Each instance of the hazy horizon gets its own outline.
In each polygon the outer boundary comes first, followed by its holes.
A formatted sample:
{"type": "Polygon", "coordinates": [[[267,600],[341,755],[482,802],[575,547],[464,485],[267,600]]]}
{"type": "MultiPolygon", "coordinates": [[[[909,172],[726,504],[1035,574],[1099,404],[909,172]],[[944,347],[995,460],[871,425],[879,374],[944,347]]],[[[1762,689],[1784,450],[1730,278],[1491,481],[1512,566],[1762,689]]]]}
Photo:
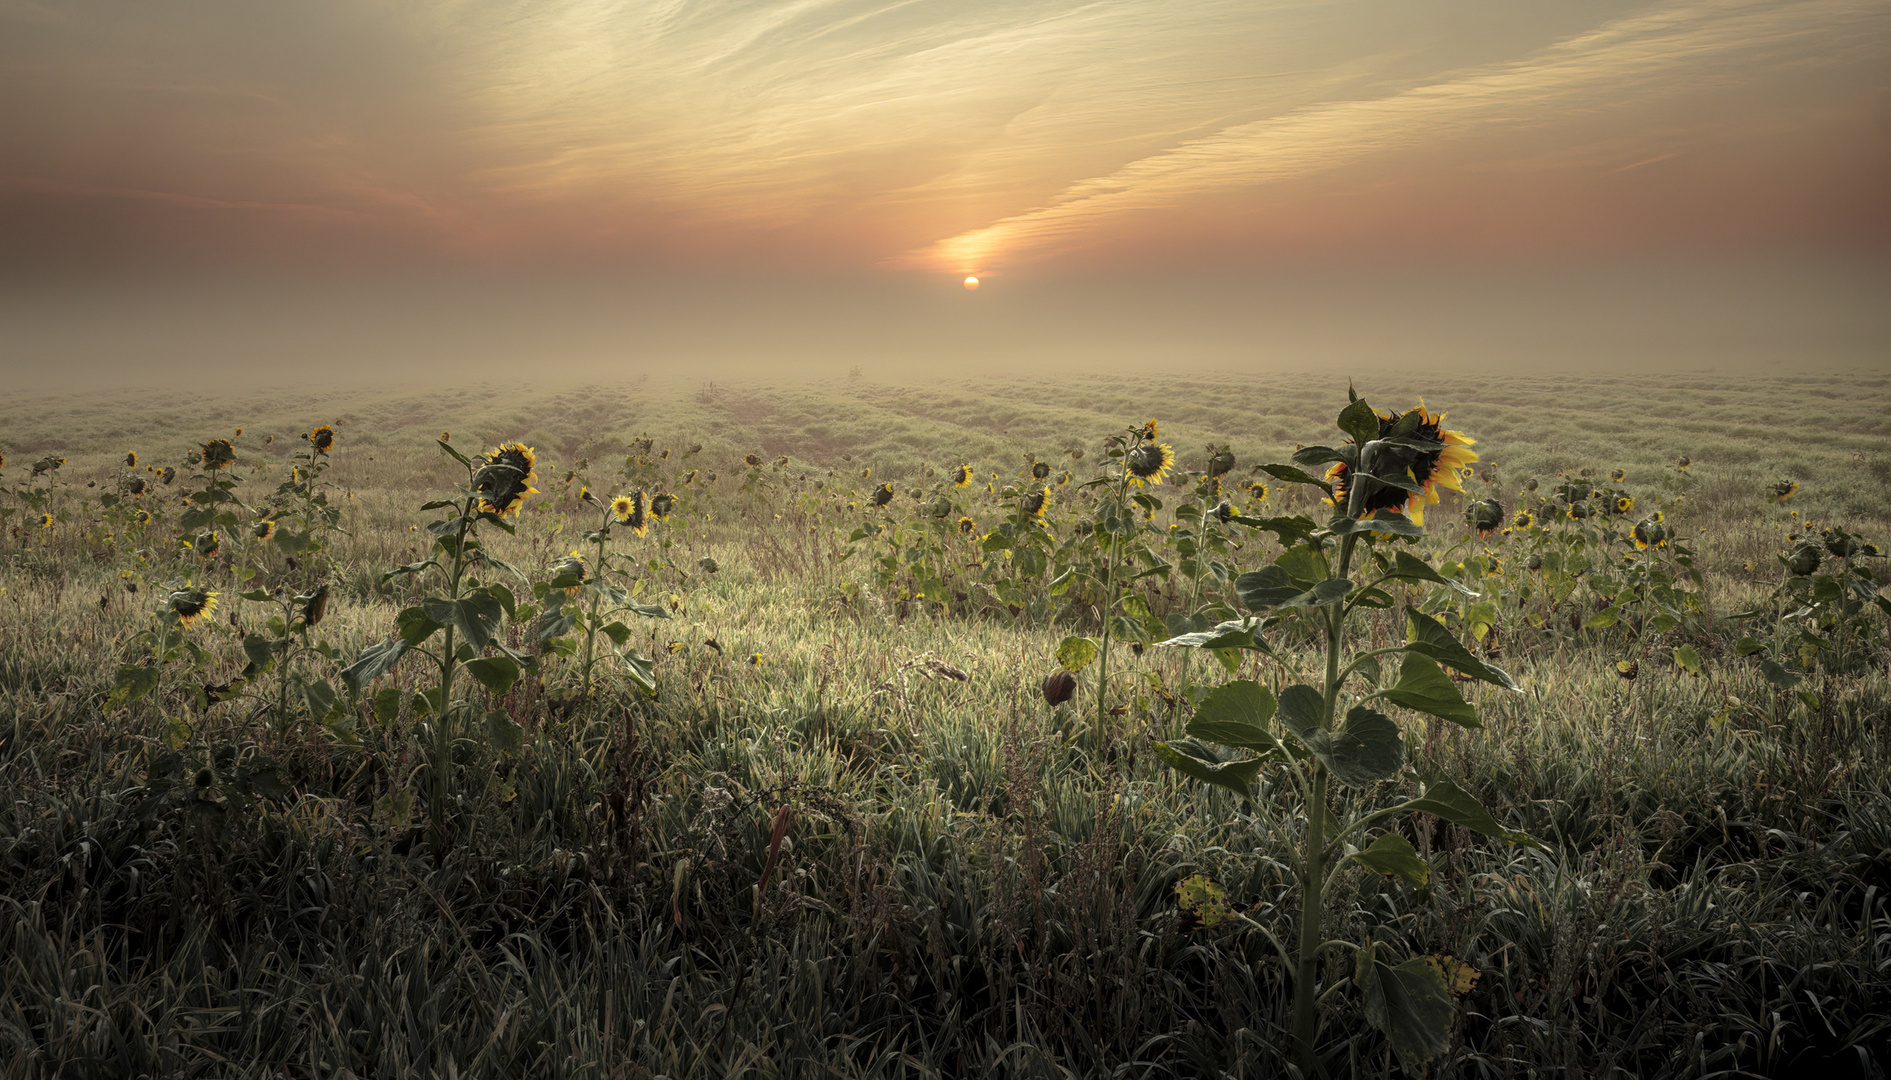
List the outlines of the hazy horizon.
{"type": "Polygon", "coordinates": [[[12,387],[164,380],[260,364],[277,381],[426,382],[455,369],[574,379],[663,371],[703,375],[1053,371],[1074,365],[1254,370],[1285,364],[1668,368],[1883,365],[1891,344],[1891,4],[1881,0],[1615,0],[1583,6],[1453,0],[1420,8],[1360,0],[1321,3],[1111,0],[1071,5],[807,0],[792,4],[481,0],[388,7],[358,2],[266,10],[207,0],[159,9],[113,0],[0,0],[0,378],[12,387]]]}

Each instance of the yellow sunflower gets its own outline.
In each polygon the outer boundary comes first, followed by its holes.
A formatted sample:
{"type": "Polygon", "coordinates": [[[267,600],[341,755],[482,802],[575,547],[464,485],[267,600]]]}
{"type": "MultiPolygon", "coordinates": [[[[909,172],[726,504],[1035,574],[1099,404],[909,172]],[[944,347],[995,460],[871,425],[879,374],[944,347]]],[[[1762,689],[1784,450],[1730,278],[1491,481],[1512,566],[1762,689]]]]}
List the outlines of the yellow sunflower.
{"type": "Polygon", "coordinates": [[[1615,498],[1613,506],[1614,510],[1617,514],[1625,514],[1633,510],[1634,505],[1634,501],[1632,497],[1625,495],[1619,495],[1615,498]]]}
{"type": "Polygon", "coordinates": [[[674,508],[676,500],[674,496],[667,493],[659,493],[651,498],[649,510],[651,517],[659,521],[665,521],[674,508]]]}
{"type": "Polygon", "coordinates": [[[1518,511],[1513,520],[1513,528],[1520,530],[1524,530],[1533,526],[1535,522],[1533,515],[1528,510],[1518,511]]]}
{"type": "Polygon", "coordinates": [[[51,529],[55,523],[55,519],[53,515],[49,513],[43,513],[40,517],[39,522],[40,526],[45,529],[51,529]]]}
{"type": "Polygon", "coordinates": [[[200,619],[212,616],[217,608],[220,594],[205,589],[200,586],[191,586],[172,592],[165,603],[168,613],[173,616],[180,625],[187,627],[200,619]]]}
{"type": "Polygon", "coordinates": [[[1174,454],[1170,445],[1145,442],[1131,449],[1125,456],[1125,466],[1128,471],[1130,482],[1139,485],[1147,483],[1153,486],[1163,483],[1174,463],[1174,454]]]}
{"type": "Polygon", "coordinates": [[[141,508],[134,515],[134,521],[140,525],[147,525],[151,520],[151,516],[148,511],[141,508]]]}
{"type": "Polygon", "coordinates": [[[538,491],[532,484],[536,479],[534,450],[518,442],[508,442],[488,452],[480,459],[481,463],[476,473],[474,486],[480,497],[480,510],[502,517],[519,512],[526,497],[538,491]]]}
{"type": "Polygon", "coordinates": [[[956,522],[958,529],[961,534],[969,535],[976,530],[976,522],[968,516],[961,516],[956,522]]]}
{"type": "MultiPolygon", "coordinates": [[[[1410,479],[1422,488],[1416,493],[1388,486],[1375,486],[1367,496],[1362,517],[1382,509],[1402,510],[1415,524],[1424,524],[1424,507],[1439,503],[1439,487],[1463,492],[1462,480],[1479,456],[1468,448],[1476,442],[1460,431],[1445,429],[1441,426],[1446,414],[1429,412],[1421,399],[1418,426],[1413,432],[1413,437],[1443,444],[1440,449],[1427,452],[1391,448],[1410,479]]],[[[1338,507],[1346,507],[1350,496],[1350,471],[1344,463],[1335,463],[1326,475],[1334,483],[1334,493],[1329,502],[1338,507]]],[[[1400,414],[1379,413],[1380,437],[1388,436],[1401,418],[1400,414]]]]}
{"type": "Polygon", "coordinates": [[[1771,494],[1778,501],[1786,501],[1792,498],[1799,489],[1799,485],[1796,481],[1788,480],[1783,480],[1771,487],[1771,494]]]}
{"type": "Polygon", "coordinates": [[[630,496],[613,499],[613,511],[620,523],[630,528],[635,535],[641,537],[647,534],[650,524],[646,496],[642,490],[638,490],[630,496]]]}
{"type": "Polygon", "coordinates": [[[762,461],[758,455],[752,453],[745,455],[743,460],[745,465],[752,467],[757,467],[761,465],[762,461]]]}
{"type": "Polygon", "coordinates": [[[313,429],[308,437],[311,447],[315,452],[326,455],[335,443],[335,433],[331,425],[324,424],[313,429]]]}
{"type": "Polygon", "coordinates": [[[124,463],[127,467],[136,468],[138,461],[138,457],[135,451],[128,451],[124,459],[124,463]]]}
{"type": "Polygon", "coordinates": [[[208,468],[214,470],[222,469],[235,461],[234,445],[227,439],[217,438],[202,444],[201,461],[208,468]]]}
{"type": "Polygon", "coordinates": [[[1159,433],[1159,428],[1156,420],[1152,418],[1145,423],[1141,429],[1141,438],[1145,441],[1152,441],[1158,437],[1159,433]]]}
{"type": "Polygon", "coordinates": [[[1041,521],[1045,511],[1051,503],[1051,492],[1049,488],[1045,487],[1026,492],[1020,497],[1019,506],[1023,511],[1041,521]]]}
{"type": "Polygon", "coordinates": [[[618,496],[611,501],[610,511],[613,517],[620,523],[626,521],[634,510],[634,500],[629,496],[618,496]]]}
{"type": "Polygon", "coordinates": [[[271,519],[264,519],[253,525],[253,534],[257,540],[268,540],[275,533],[276,523],[271,519]]]}
{"type": "Polygon", "coordinates": [[[952,481],[955,486],[962,488],[969,486],[974,477],[974,473],[969,464],[962,463],[953,471],[952,481]]]}

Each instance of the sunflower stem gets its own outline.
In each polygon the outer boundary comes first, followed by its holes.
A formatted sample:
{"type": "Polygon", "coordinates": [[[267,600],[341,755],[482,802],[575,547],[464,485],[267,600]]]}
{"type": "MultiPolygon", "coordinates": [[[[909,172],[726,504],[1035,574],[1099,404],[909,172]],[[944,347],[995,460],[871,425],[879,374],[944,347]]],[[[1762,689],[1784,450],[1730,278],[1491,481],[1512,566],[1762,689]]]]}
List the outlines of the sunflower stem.
{"type": "MultiPolygon", "coordinates": [[[[1109,548],[1106,563],[1105,589],[1102,616],[1101,646],[1098,659],[1097,706],[1095,725],[1096,752],[1101,755],[1103,751],[1108,713],[1107,694],[1112,618],[1116,600],[1115,591],[1115,576],[1119,542],[1116,526],[1110,528],[1109,548]]],[[[1129,465],[1125,456],[1112,516],[1122,521],[1127,521],[1124,503],[1130,476],[1129,465]]]]}
{"type": "Polygon", "coordinates": [[[581,685],[581,699],[588,699],[591,691],[595,636],[597,632],[598,611],[601,600],[601,586],[605,569],[607,531],[610,511],[606,509],[606,524],[598,530],[597,539],[598,554],[592,582],[590,607],[586,622],[586,638],[585,655],[581,685]]]}

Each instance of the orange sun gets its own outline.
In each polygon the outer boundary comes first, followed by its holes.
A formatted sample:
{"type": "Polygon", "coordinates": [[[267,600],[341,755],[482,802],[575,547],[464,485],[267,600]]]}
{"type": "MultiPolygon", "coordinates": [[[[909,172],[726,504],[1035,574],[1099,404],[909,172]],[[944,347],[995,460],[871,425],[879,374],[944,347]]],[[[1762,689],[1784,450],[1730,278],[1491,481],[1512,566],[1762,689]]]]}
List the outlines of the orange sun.
{"type": "Polygon", "coordinates": [[[975,276],[968,276],[964,281],[964,287],[969,291],[974,291],[978,289],[980,284],[979,279],[975,276]]]}

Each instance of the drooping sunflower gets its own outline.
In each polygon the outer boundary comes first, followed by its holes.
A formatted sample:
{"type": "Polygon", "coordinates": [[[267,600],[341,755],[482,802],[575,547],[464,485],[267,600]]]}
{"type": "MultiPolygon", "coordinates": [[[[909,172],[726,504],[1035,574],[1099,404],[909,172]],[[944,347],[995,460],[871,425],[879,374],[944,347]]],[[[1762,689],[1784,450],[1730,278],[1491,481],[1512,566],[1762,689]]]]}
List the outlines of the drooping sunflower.
{"type": "Polygon", "coordinates": [[[276,521],[266,518],[253,525],[253,534],[257,540],[267,540],[274,534],[276,527],[276,521]]]}
{"type": "Polygon", "coordinates": [[[1682,455],[1676,459],[1675,467],[1679,470],[1687,470],[1692,464],[1690,456],[1682,455]]]}
{"type": "Polygon", "coordinates": [[[150,513],[141,508],[134,514],[134,520],[136,524],[141,525],[149,524],[151,517],[150,513]]]}
{"type": "Polygon", "coordinates": [[[169,485],[174,481],[176,474],[176,469],[172,466],[165,466],[157,473],[162,484],[169,485]]]}
{"type": "Polygon", "coordinates": [[[1130,482],[1139,486],[1143,484],[1158,485],[1165,480],[1174,462],[1174,454],[1170,445],[1145,442],[1129,450],[1125,457],[1125,466],[1128,472],[1130,482]]]}
{"type": "Polygon", "coordinates": [[[1792,498],[1799,489],[1799,484],[1795,481],[1788,479],[1777,483],[1769,490],[1776,501],[1786,501],[1792,498]]]}
{"type": "Polygon", "coordinates": [[[538,491],[532,484],[536,479],[536,459],[534,450],[518,442],[508,442],[488,452],[479,459],[481,463],[475,474],[474,487],[480,497],[480,510],[502,517],[519,512],[526,497],[538,491]]]}
{"type": "Polygon", "coordinates": [[[217,438],[202,444],[201,459],[204,466],[212,470],[222,469],[235,461],[234,447],[229,439],[217,438]]]}
{"type": "Polygon", "coordinates": [[[659,493],[651,498],[649,510],[652,517],[659,521],[666,521],[675,506],[675,497],[667,493],[659,493]]]}
{"type": "Polygon", "coordinates": [[[1047,479],[1050,474],[1050,466],[1045,462],[1039,461],[1032,464],[1031,475],[1036,479],[1040,480],[1047,479]]]}
{"type": "Polygon", "coordinates": [[[198,535],[192,543],[193,546],[200,558],[208,560],[216,557],[220,551],[220,535],[213,530],[198,535]]]}
{"type": "Polygon", "coordinates": [[[613,501],[613,508],[619,522],[631,529],[634,534],[641,537],[647,534],[650,526],[647,498],[644,492],[640,489],[627,497],[620,497],[613,501]]]}
{"type": "Polygon", "coordinates": [[[313,429],[308,436],[311,447],[315,452],[326,455],[335,443],[335,433],[331,425],[324,424],[313,429]]]}
{"type": "Polygon", "coordinates": [[[876,506],[886,506],[891,502],[894,493],[891,483],[887,482],[882,484],[873,491],[870,501],[876,506]]]}
{"type": "Polygon", "coordinates": [[[775,464],[778,466],[787,467],[790,463],[790,459],[788,455],[781,455],[776,459],[775,464]]]}
{"type": "MultiPolygon", "coordinates": [[[[1423,452],[1396,447],[1386,448],[1394,457],[1394,467],[1402,465],[1409,479],[1420,486],[1421,491],[1415,493],[1388,486],[1375,486],[1366,497],[1362,517],[1379,510],[1401,510],[1416,524],[1424,524],[1424,507],[1439,503],[1439,487],[1463,492],[1462,480],[1479,456],[1468,448],[1476,441],[1459,431],[1445,429],[1441,426],[1446,414],[1429,412],[1421,399],[1418,426],[1412,431],[1413,437],[1443,444],[1438,450],[1423,452]]],[[[1347,507],[1350,496],[1350,471],[1344,463],[1335,463],[1326,475],[1334,485],[1333,497],[1328,501],[1338,507],[1347,507]]],[[[1378,413],[1380,437],[1389,436],[1401,418],[1400,413],[1378,413]]]]}
{"type": "Polygon", "coordinates": [[[1480,537],[1485,537],[1501,528],[1504,517],[1504,508],[1496,499],[1484,499],[1472,503],[1467,509],[1467,519],[1480,537]]]}
{"type": "Polygon", "coordinates": [[[165,603],[168,610],[181,626],[188,627],[200,619],[212,616],[217,608],[220,594],[193,585],[172,592],[165,603]]]}
{"type": "Polygon", "coordinates": [[[969,486],[974,477],[974,473],[969,464],[962,463],[952,472],[952,482],[957,487],[963,488],[969,486]]]}
{"type": "Polygon", "coordinates": [[[759,467],[762,463],[762,459],[754,453],[746,454],[743,460],[744,464],[750,467],[759,467]]]}
{"type": "Polygon", "coordinates": [[[1621,468],[1617,468],[1611,471],[1610,476],[1611,481],[1617,483],[1625,482],[1626,476],[1626,470],[1621,468]]]}
{"type": "Polygon", "coordinates": [[[1041,521],[1045,512],[1051,501],[1051,493],[1049,488],[1045,487],[1026,492],[1020,497],[1019,506],[1021,510],[1041,521]]]}
{"type": "Polygon", "coordinates": [[[1664,516],[1659,510],[1637,523],[1632,529],[1632,539],[1639,549],[1646,550],[1652,547],[1658,549],[1665,547],[1668,536],[1668,530],[1665,524],[1664,516]]]}
{"type": "Polygon", "coordinates": [[[124,463],[128,468],[136,468],[138,461],[138,457],[135,451],[128,451],[125,456],[124,463]]]}

